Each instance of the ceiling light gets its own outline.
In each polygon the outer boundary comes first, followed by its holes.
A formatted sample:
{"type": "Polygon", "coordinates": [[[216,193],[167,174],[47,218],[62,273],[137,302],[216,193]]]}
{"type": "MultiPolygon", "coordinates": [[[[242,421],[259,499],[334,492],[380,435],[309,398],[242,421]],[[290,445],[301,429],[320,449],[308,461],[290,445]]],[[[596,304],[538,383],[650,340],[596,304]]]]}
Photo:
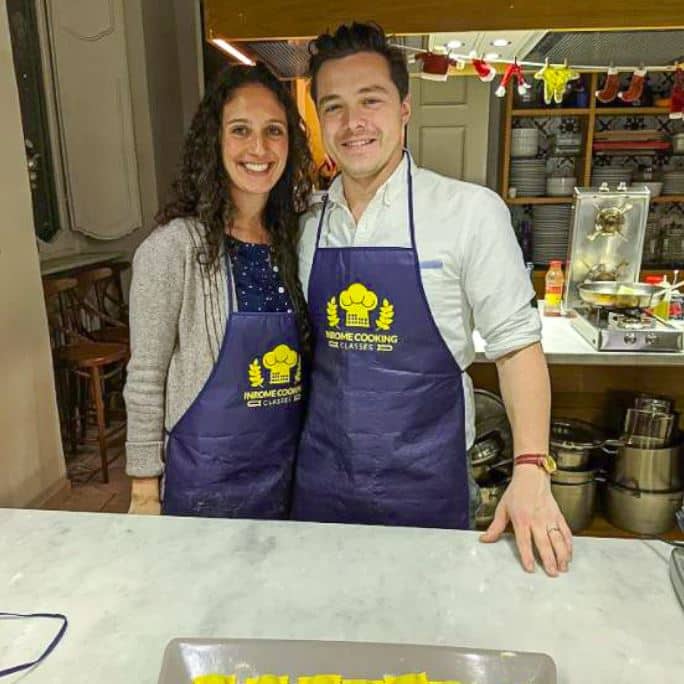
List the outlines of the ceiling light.
{"type": "Polygon", "coordinates": [[[455,49],[463,47],[465,44],[463,41],[459,40],[453,40],[448,42],[447,47],[450,49],[455,49]]]}
{"type": "Polygon", "coordinates": [[[252,66],[256,63],[243,53],[225,40],[221,39],[212,39],[211,42],[217,47],[241,62],[246,65],[252,66]]]}
{"type": "Polygon", "coordinates": [[[511,44],[511,41],[508,40],[504,38],[494,39],[490,44],[495,47],[505,47],[511,44]]]}
{"type": "Polygon", "coordinates": [[[500,58],[501,56],[499,53],[495,52],[485,53],[485,59],[490,61],[495,60],[500,58]]]}

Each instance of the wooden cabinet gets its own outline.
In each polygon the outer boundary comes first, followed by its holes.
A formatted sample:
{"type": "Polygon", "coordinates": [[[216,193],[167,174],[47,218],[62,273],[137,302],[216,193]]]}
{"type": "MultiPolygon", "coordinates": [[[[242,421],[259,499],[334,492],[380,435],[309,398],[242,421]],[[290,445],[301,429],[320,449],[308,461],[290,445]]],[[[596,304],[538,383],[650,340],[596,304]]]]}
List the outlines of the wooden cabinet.
{"type": "Polygon", "coordinates": [[[49,0],[47,5],[54,73],[54,84],[59,113],[58,124],[61,143],[63,168],[71,228],[98,239],[114,239],[123,237],[142,225],[142,218],[125,33],[123,0],[49,0]]]}

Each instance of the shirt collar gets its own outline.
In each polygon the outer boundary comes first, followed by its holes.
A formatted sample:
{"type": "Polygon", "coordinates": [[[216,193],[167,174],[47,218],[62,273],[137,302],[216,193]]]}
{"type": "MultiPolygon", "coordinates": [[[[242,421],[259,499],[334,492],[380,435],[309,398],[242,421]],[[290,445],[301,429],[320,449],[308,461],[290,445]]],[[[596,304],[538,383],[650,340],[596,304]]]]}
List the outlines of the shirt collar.
{"type": "MultiPolygon", "coordinates": [[[[412,174],[415,176],[417,168],[409,152],[404,154],[400,163],[388,179],[379,187],[371,201],[380,198],[384,206],[389,206],[403,192],[406,185],[406,180],[407,158],[410,158],[412,174]]],[[[332,182],[328,191],[329,202],[345,207],[348,207],[344,192],[341,175],[339,173],[332,182]]]]}

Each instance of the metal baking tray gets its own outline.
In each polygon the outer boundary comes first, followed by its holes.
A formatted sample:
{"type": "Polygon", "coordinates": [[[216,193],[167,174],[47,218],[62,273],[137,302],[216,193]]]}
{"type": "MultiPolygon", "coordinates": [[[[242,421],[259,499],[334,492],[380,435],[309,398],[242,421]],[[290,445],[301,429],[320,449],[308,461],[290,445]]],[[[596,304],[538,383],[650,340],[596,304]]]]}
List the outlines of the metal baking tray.
{"type": "Polygon", "coordinates": [[[370,643],[273,640],[184,639],[180,638],[171,641],[166,647],[158,684],[191,684],[193,677],[212,673],[237,675],[237,683],[242,684],[246,678],[266,674],[289,675],[291,684],[296,684],[297,677],[305,675],[338,673],[347,678],[381,679],[385,674],[398,674],[414,672],[426,672],[430,680],[459,680],[465,684],[556,684],[557,680],[555,662],[546,654],[449,647],[370,643]]]}

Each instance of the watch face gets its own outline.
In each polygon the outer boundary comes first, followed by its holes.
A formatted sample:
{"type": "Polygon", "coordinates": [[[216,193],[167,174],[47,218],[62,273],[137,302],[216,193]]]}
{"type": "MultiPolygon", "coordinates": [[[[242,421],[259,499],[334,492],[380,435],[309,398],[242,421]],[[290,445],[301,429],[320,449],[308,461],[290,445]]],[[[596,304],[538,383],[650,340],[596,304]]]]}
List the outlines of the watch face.
{"type": "Polygon", "coordinates": [[[557,465],[555,461],[552,456],[546,455],[543,460],[543,466],[546,471],[550,474],[557,470],[557,465]]]}

